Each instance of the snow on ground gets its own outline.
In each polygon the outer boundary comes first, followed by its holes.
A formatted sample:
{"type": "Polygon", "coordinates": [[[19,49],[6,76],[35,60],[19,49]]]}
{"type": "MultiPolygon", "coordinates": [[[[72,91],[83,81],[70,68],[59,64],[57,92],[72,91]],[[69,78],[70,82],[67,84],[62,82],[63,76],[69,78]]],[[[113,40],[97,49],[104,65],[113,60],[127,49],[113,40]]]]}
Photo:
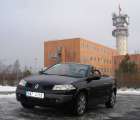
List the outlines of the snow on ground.
{"type": "Polygon", "coordinates": [[[1,86],[0,84],[0,98],[5,98],[9,97],[7,98],[11,97],[15,97],[15,93],[16,87],[10,86],[1,86]]]}
{"type": "Polygon", "coordinates": [[[0,86],[0,92],[15,92],[16,88],[17,87],[9,86],[0,86]]]}
{"type": "Polygon", "coordinates": [[[118,89],[117,93],[120,94],[129,94],[140,95],[140,87],[139,89],[129,88],[121,88],[119,89],[118,89]]]}
{"type": "Polygon", "coordinates": [[[0,94],[0,98],[9,98],[12,97],[10,98],[16,97],[15,93],[11,93],[13,94],[0,94]]]}

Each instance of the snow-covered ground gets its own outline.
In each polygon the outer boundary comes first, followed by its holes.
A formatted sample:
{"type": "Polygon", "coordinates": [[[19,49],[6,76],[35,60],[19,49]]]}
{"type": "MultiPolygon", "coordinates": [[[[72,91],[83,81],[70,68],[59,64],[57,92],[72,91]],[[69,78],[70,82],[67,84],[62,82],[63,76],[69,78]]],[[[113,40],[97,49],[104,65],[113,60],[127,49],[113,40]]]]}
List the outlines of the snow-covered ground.
{"type": "Polygon", "coordinates": [[[120,94],[129,94],[140,95],[140,87],[139,89],[129,88],[121,88],[119,89],[118,89],[117,93],[120,94]]]}
{"type": "Polygon", "coordinates": [[[17,87],[9,86],[0,86],[0,93],[5,92],[15,92],[16,88],[17,87]]]}
{"type": "Polygon", "coordinates": [[[15,93],[16,87],[10,86],[1,86],[0,84],[0,98],[5,98],[9,97],[7,98],[11,97],[15,97],[15,93]]]}
{"type": "Polygon", "coordinates": [[[15,93],[11,93],[13,94],[0,94],[0,98],[9,98],[12,97],[10,98],[16,97],[15,93]]]}

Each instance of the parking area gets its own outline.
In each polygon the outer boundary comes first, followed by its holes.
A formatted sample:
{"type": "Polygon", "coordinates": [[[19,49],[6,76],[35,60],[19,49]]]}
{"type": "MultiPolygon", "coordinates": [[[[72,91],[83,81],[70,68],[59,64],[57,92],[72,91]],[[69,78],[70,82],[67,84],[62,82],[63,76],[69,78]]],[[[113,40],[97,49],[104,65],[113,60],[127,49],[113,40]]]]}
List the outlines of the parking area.
{"type": "Polygon", "coordinates": [[[30,110],[25,109],[16,101],[15,96],[1,96],[0,99],[0,120],[63,120],[61,119],[70,120],[93,120],[91,119],[98,120],[139,120],[140,118],[140,95],[123,95],[119,94],[117,97],[117,102],[114,109],[108,109],[103,106],[105,105],[100,105],[89,108],[85,115],[84,115],[80,117],[76,117],[70,114],[69,113],[68,111],[61,109],[61,110],[49,108],[37,108],[30,110]]]}

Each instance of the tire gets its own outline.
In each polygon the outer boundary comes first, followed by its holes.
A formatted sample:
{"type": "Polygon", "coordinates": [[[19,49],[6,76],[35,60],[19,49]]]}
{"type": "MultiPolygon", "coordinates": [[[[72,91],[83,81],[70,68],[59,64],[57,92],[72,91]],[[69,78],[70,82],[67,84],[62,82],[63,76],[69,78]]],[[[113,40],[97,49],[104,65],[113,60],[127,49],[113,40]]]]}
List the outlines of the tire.
{"type": "Polygon", "coordinates": [[[24,108],[29,109],[33,109],[34,107],[34,105],[26,103],[21,102],[21,104],[23,107],[24,108]]]}
{"type": "Polygon", "coordinates": [[[83,92],[81,94],[80,92],[77,96],[76,101],[74,105],[74,114],[78,115],[79,116],[84,114],[86,110],[87,106],[87,102],[86,93],[85,95],[83,92]]]}
{"type": "Polygon", "coordinates": [[[116,100],[116,95],[114,91],[113,90],[110,96],[108,96],[108,99],[105,103],[106,108],[113,108],[115,104],[116,100]]]}

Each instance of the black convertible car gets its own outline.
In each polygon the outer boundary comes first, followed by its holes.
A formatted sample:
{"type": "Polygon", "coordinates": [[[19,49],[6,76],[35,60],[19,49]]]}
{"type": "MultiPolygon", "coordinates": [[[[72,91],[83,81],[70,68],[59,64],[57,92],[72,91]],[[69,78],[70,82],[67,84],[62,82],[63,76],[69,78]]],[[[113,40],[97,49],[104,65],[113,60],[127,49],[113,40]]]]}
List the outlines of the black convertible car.
{"type": "Polygon", "coordinates": [[[73,112],[78,115],[83,115],[86,110],[87,106],[91,105],[95,105],[101,103],[105,103],[106,108],[111,108],[114,106],[116,99],[116,93],[117,91],[116,84],[115,80],[111,77],[102,77],[100,71],[98,70],[92,69],[94,68],[90,65],[81,64],[73,63],[67,63],[63,64],[57,64],[45,70],[40,72],[40,75],[38,75],[27,77],[21,80],[18,85],[16,91],[16,97],[18,101],[20,101],[21,105],[25,108],[32,108],[36,106],[52,106],[50,107],[65,105],[70,106],[71,109],[72,107],[72,112],[73,112]]]}

